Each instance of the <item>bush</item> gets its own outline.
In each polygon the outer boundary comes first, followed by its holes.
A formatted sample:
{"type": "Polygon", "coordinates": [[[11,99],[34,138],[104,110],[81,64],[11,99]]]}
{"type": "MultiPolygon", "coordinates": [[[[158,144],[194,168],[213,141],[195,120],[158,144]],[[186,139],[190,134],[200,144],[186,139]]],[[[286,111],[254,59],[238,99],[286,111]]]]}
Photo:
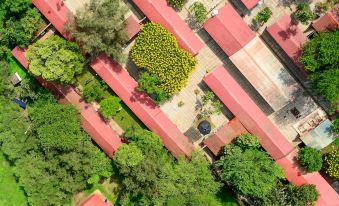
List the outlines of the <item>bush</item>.
{"type": "Polygon", "coordinates": [[[207,11],[205,7],[202,3],[198,2],[196,2],[189,8],[191,9],[189,9],[192,14],[196,20],[197,22],[202,23],[207,19],[207,11]]]}
{"type": "Polygon", "coordinates": [[[266,7],[258,13],[255,18],[256,20],[257,21],[262,24],[268,21],[272,14],[272,11],[267,7],[266,7]]]}
{"type": "Polygon", "coordinates": [[[334,150],[326,155],[324,159],[324,169],[326,173],[327,174],[331,177],[335,179],[335,180],[339,180],[339,150],[334,150]]]}
{"type": "Polygon", "coordinates": [[[75,75],[80,74],[83,69],[84,65],[84,58],[80,52],[80,48],[76,43],[68,41],[56,35],[54,35],[43,41],[38,41],[30,46],[26,54],[27,59],[30,65],[29,71],[35,76],[42,76],[45,80],[52,81],[57,81],[65,84],[70,83],[74,80],[75,75]]]}
{"type": "Polygon", "coordinates": [[[106,119],[112,118],[121,108],[121,103],[120,105],[121,99],[115,96],[111,96],[105,99],[100,102],[100,112],[102,116],[106,119]]]}
{"type": "Polygon", "coordinates": [[[164,102],[165,100],[169,99],[170,96],[164,91],[158,86],[160,86],[160,82],[159,78],[153,75],[151,75],[147,72],[143,72],[140,77],[140,78],[138,82],[138,87],[139,91],[143,91],[147,93],[158,103],[164,102]]]}
{"type": "Polygon", "coordinates": [[[107,89],[107,85],[98,81],[94,81],[90,83],[86,85],[85,85],[83,93],[84,99],[85,97],[86,102],[91,102],[95,101],[100,102],[105,96],[105,90],[107,89]]]}
{"type": "Polygon", "coordinates": [[[308,3],[300,3],[302,4],[298,4],[296,13],[295,14],[296,19],[302,23],[303,24],[308,24],[309,21],[314,19],[315,16],[313,12],[312,12],[308,3]]]}
{"type": "Polygon", "coordinates": [[[322,157],[320,152],[313,148],[309,147],[306,147],[299,150],[299,159],[302,166],[309,172],[313,172],[318,171],[321,169],[322,165],[322,157]]]}
{"type": "Polygon", "coordinates": [[[182,10],[182,9],[184,5],[187,1],[188,0],[167,0],[168,4],[170,5],[175,9],[179,11],[182,10]]]}
{"type": "Polygon", "coordinates": [[[339,133],[339,115],[338,115],[335,120],[334,120],[332,124],[333,124],[332,127],[333,132],[338,133],[339,133]]]}
{"type": "Polygon", "coordinates": [[[252,134],[246,133],[247,134],[242,134],[235,139],[235,145],[239,146],[241,149],[246,150],[244,149],[258,148],[260,147],[260,143],[258,138],[252,134]]]}
{"type": "Polygon", "coordinates": [[[135,42],[132,48],[131,55],[133,61],[139,68],[144,69],[152,76],[156,77],[157,86],[168,95],[171,95],[181,90],[181,88],[185,85],[190,74],[195,69],[196,61],[192,56],[192,55],[182,49],[180,49],[176,41],[175,37],[159,24],[155,23],[149,23],[144,25],[135,42]]]}

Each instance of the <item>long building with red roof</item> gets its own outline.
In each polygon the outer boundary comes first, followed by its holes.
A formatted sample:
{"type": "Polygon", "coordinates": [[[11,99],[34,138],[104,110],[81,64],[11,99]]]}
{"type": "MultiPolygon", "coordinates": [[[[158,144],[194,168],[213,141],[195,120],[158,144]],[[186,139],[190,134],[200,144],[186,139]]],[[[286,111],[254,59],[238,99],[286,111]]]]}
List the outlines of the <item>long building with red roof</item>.
{"type": "Polygon", "coordinates": [[[180,17],[173,8],[169,6],[166,0],[132,0],[136,5],[145,15],[150,21],[155,22],[160,24],[164,27],[175,36],[180,46],[187,51],[194,55],[198,54],[200,50],[205,46],[200,39],[196,35],[180,17]]]}
{"type": "Polygon", "coordinates": [[[108,202],[107,198],[103,197],[104,196],[100,194],[102,193],[95,193],[93,194],[80,204],[79,206],[109,206],[113,205],[109,202],[108,202]]]}
{"type": "MultiPolygon", "coordinates": [[[[60,103],[69,103],[74,105],[79,110],[81,118],[81,125],[85,132],[86,131],[102,150],[110,157],[112,157],[122,143],[122,141],[118,134],[100,117],[99,113],[95,111],[92,105],[85,102],[75,90],[71,87],[67,87],[53,83],[48,82],[40,78],[36,79],[47,89],[51,91],[55,95],[56,95],[60,103]]],[[[27,70],[28,68],[28,63],[25,57],[25,50],[17,47],[11,51],[13,55],[27,70]]]]}
{"type": "Polygon", "coordinates": [[[302,68],[303,68],[302,64],[298,61],[301,55],[302,50],[302,46],[307,40],[307,38],[303,33],[296,23],[292,20],[290,16],[286,14],[286,15],[282,16],[278,21],[273,24],[269,26],[268,26],[266,30],[269,34],[287,55],[293,63],[297,66],[303,70],[302,71],[305,76],[307,74],[306,73],[302,68]]]}
{"type": "Polygon", "coordinates": [[[272,108],[276,112],[295,98],[294,93],[299,90],[299,85],[297,83],[265,44],[248,26],[233,8],[231,5],[226,4],[225,6],[220,9],[218,15],[207,20],[204,25],[204,28],[227,55],[233,63],[238,69],[253,86],[272,108]]]}
{"type": "Polygon", "coordinates": [[[335,30],[339,28],[339,5],[334,8],[326,13],[325,15],[320,17],[315,21],[312,23],[312,27],[318,32],[325,31],[330,31],[335,30]]]}
{"type": "Polygon", "coordinates": [[[297,185],[308,184],[315,184],[320,195],[316,205],[321,206],[336,206],[339,202],[339,196],[320,174],[316,172],[311,174],[302,174],[301,170],[298,169],[297,164],[293,161],[297,150],[287,140],[279,130],[266,116],[247,94],[226,70],[224,67],[220,66],[204,77],[204,81],[226,106],[240,121],[249,132],[257,136],[260,140],[262,146],[283,169],[285,173],[286,178],[297,185]]]}
{"type": "Polygon", "coordinates": [[[110,87],[151,131],[160,136],[165,147],[177,158],[182,155],[186,156],[190,156],[191,152],[194,150],[193,145],[189,140],[166,115],[154,102],[148,95],[137,90],[137,83],[129,74],[129,73],[118,64],[109,59],[106,55],[102,54],[91,63],[91,66],[94,70],[110,87]]]}

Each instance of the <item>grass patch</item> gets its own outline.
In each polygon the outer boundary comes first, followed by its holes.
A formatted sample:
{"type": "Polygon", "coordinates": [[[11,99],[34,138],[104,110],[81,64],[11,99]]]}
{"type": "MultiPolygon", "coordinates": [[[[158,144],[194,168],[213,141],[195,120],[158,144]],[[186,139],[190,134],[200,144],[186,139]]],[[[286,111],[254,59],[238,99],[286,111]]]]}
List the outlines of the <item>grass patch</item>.
{"type": "Polygon", "coordinates": [[[11,76],[12,75],[16,73],[17,72],[22,79],[28,79],[29,77],[29,75],[25,68],[12,56],[8,56],[10,57],[7,57],[7,61],[9,64],[9,68],[11,76]]]}
{"type": "Polygon", "coordinates": [[[324,155],[333,151],[338,150],[339,150],[339,146],[337,142],[335,141],[333,141],[333,142],[324,148],[321,149],[320,152],[323,156],[324,155]]]}
{"type": "Polygon", "coordinates": [[[119,195],[120,189],[120,184],[118,179],[114,177],[112,177],[108,180],[107,180],[100,184],[95,184],[91,187],[83,192],[87,195],[93,194],[92,193],[97,190],[98,190],[114,205],[119,195]]]}
{"type": "Polygon", "coordinates": [[[0,150],[0,206],[27,206],[27,200],[24,192],[20,187],[15,178],[13,174],[13,171],[2,152],[0,150]]]}

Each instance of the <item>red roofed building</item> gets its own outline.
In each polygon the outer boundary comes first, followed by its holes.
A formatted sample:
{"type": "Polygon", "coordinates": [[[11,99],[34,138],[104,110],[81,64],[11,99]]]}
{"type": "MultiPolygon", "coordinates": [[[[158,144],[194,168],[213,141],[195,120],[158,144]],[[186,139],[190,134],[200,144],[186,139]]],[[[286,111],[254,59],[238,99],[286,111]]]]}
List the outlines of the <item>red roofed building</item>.
{"type": "Polygon", "coordinates": [[[238,14],[232,7],[232,6],[227,4],[220,9],[218,15],[209,19],[204,23],[203,27],[211,36],[228,56],[231,56],[242,48],[247,44],[253,39],[255,38],[255,34],[247,25],[238,14]]]}
{"type": "Polygon", "coordinates": [[[287,140],[278,129],[265,115],[225,69],[221,66],[205,76],[204,81],[219,98],[240,121],[249,132],[257,136],[260,140],[262,146],[281,167],[282,165],[286,178],[290,181],[298,185],[306,184],[315,184],[320,195],[316,205],[320,206],[334,206],[338,205],[339,197],[333,189],[323,178],[319,173],[305,174],[304,176],[292,160],[296,153],[295,149],[287,140]]]}
{"type": "Polygon", "coordinates": [[[125,20],[126,24],[126,29],[127,35],[129,38],[129,39],[133,38],[136,34],[138,34],[140,30],[140,26],[138,21],[135,16],[132,15],[130,16],[125,20]]]}
{"type": "Polygon", "coordinates": [[[176,126],[154,102],[148,95],[137,90],[137,83],[129,74],[129,73],[118,64],[109,59],[106,55],[102,54],[90,64],[95,71],[125,103],[147,127],[156,134],[160,136],[165,147],[177,158],[182,155],[185,156],[190,156],[191,152],[194,150],[193,145],[189,140],[176,126]]]}
{"type": "Polygon", "coordinates": [[[210,149],[215,156],[218,156],[222,149],[225,145],[230,143],[233,139],[239,136],[240,134],[247,133],[247,131],[241,123],[237,118],[235,118],[226,124],[213,135],[204,140],[204,144],[210,149]]]}
{"type": "MultiPolygon", "coordinates": [[[[296,65],[300,68],[304,67],[299,63],[299,58],[301,54],[302,45],[307,41],[307,38],[300,29],[297,24],[293,21],[289,15],[284,15],[276,22],[267,28],[267,31],[270,35],[275,41],[282,49],[293,62],[296,65]]],[[[306,73],[303,69],[304,75],[306,75],[306,73]]]]}
{"type": "Polygon", "coordinates": [[[252,9],[258,4],[259,0],[241,0],[241,1],[249,11],[250,10],[252,9]]]}
{"type": "Polygon", "coordinates": [[[259,37],[258,38],[233,8],[233,7],[227,4],[222,8],[220,9],[218,15],[207,20],[204,26],[205,29],[210,35],[229,57],[232,62],[237,68],[246,78],[271,107],[275,111],[279,110],[295,98],[295,93],[299,90],[299,86],[281,63],[259,37]]]}
{"type": "MultiPolygon", "coordinates": [[[[57,85],[46,81],[41,78],[36,78],[45,88],[50,90],[58,98],[60,103],[70,103],[77,107],[80,112],[81,120],[81,126],[91,137],[106,154],[110,157],[112,157],[122,143],[122,141],[118,134],[106,123],[94,109],[92,105],[85,102],[76,92],[72,87],[66,87],[61,85],[57,85]]],[[[13,56],[28,70],[28,63],[24,54],[26,49],[19,49],[17,46],[12,52],[13,56]]]]}
{"type": "Polygon", "coordinates": [[[79,205],[80,206],[109,206],[112,204],[108,203],[108,202],[101,194],[95,193],[92,195],[79,205]]]}
{"type": "Polygon", "coordinates": [[[339,28],[339,6],[338,6],[333,9],[325,14],[325,15],[319,18],[315,21],[312,23],[312,27],[318,32],[324,31],[328,31],[335,30],[339,28]]]}
{"type": "Polygon", "coordinates": [[[132,0],[136,5],[145,15],[150,21],[155,22],[160,24],[164,27],[175,36],[180,46],[187,51],[194,55],[198,54],[200,50],[205,46],[200,39],[196,35],[186,24],[180,17],[173,9],[173,8],[168,5],[166,0],[132,0]]]}

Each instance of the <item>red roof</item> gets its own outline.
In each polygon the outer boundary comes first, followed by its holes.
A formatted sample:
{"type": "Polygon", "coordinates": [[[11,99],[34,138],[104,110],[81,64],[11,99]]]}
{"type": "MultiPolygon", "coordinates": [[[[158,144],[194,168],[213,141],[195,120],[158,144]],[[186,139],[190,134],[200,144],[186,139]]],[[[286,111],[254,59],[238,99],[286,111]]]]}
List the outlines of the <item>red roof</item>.
{"type": "Polygon", "coordinates": [[[284,16],[280,18],[277,22],[267,28],[267,31],[272,37],[276,42],[285,52],[295,64],[301,68],[302,68],[302,66],[299,61],[299,56],[300,58],[302,45],[306,42],[307,38],[300,29],[297,24],[293,22],[293,21],[289,15],[284,15],[284,16]]]}
{"type": "Polygon", "coordinates": [[[241,1],[245,6],[248,10],[250,10],[256,6],[258,4],[259,0],[241,0],[241,1]]]}
{"type": "Polygon", "coordinates": [[[240,134],[247,133],[247,131],[237,118],[235,118],[226,124],[213,135],[204,140],[204,144],[211,150],[214,155],[218,156],[220,152],[225,145],[230,143],[233,139],[240,135],[240,134]]]}
{"type": "Polygon", "coordinates": [[[321,176],[319,173],[315,173],[302,175],[296,164],[294,164],[292,160],[296,151],[290,143],[286,139],[278,129],[265,115],[238,84],[226,70],[226,69],[220,66],[210,73],[204,78],[204,82],[212,89],[219,98],[241,122],[249,132],[259,137],[262,146],[277,162],[283,169],[288,180],[298,185],[306,184],[315,184],[320,194],[317,204],[319,206],[336,206],[339,201],[339,197],[333,189],[321,176]]]}
{"type": "Polygon", "coordinates": [[[81,204],[78,206],[109,206],[109,204],[105,202],[105,199],[100,195],[95,193],[95,194],[92,195],[81,204]]]}
{"type": "Polygon", "coordinates": [[[316,20],[312,25],[313,27],[317,32],[324,31],[334,30],[339,28],[339,6],[328,12],[323,16],[316,20]]]}
{"type": "Polygon", "coordinates": [[[282,167],[283,167],[286,178],[291,182],[299,186],[305,184],[312,184],[316,185],[316,188],[320,195],[316,203],[317,206],[337,206],[339,202],[339,197],[335,190],[331,187],[328,183],[318,172],[310,173],[303,173],[299,170],[297,162],[295,162],[295,160],[297,156],[297,150],[296,150],[286,157],[279,160],[276,162],[282,167]]]}
{"type": "Polygon", "coordinates": [[[140,29],[140,25],[137,19],[132,15],[130,16],[125,20],[126,24],[126,31],[129,38],[130,39],[134,37],[138,32],[139,34],[140,29]]]}
{"type": "Polygon", "coordinates": [[[248,26],[233,8],[231,5],[227,4],[222,8],[220,9],[218,15],[207,20],[203,26],[204,28],[222,49],[228,56],[231,56],[238,51],[248,43],[255,37],[255,34],[248,26]]]}
{"type": "Polygon", "coordinates": [[[66,39],[68,35],[65,31],[64,33],[64,25],[67,23],[69,15],[71,14],[71,12],[66,6],[63,1],[64,0],[32,0],[32,2],[39,10],[53,25],[66,39]]]}
{"type": "MultiPolygon", "coordinates": [[[[60,103],[70,103],[74,105],[79,109],[81,118],[81,123],[82,127],[108,156],[112,157],[114,153],[119,147],[122,143],[121,139],[118,135],[100,116],[94,109],[92,105],[86,103],[76,92],[73,87],[66,87],[61,85],[57,85],[46,81],[41,78],[36,78],[44,87],[48,89],[58,97],[60,103]]],[[[16,47],[12,52],[13,56],[27,69],[28,67],[28,63],[24,55],[25,49],[19,49],[16,47]]]]}
{"type": "Polygon", "coordinates": [[[215,69],[204,78],[204,81],[219,98],[230,110],[240,121],[245,128],[251,133],[259,137],[262,145],[269,154],[276,160],[281,158],[293,150],[293,147],[286,139],[276,127],[266,116],[247,94],[238,84],[228,72],[221,65],[215,69]]]}
{"type": "Polygon", "coordinates": [[[137,82],[118,64],[109,59],[106,55],[102,54],[90,64],[91,66],[96,72],[126,104],[148,128],[156,134],[160,136],[165,147],[177,158],[181,155],[190,156],[193,149],[193,145],[189,140],[162,111],[147,94],[137,91],[137,82]]]}
{"type": "Polygon", "coordinates": [[[195,55],[205,46],[202,42],[186,24],[180,17],[173,9],[173,8],[168,5],[166,0],[132,0],[147,17],[150,21],[155,22],[160,24],[164,27],[175,36],[180,46],[189,52],[193,55],[195,55]]]}

